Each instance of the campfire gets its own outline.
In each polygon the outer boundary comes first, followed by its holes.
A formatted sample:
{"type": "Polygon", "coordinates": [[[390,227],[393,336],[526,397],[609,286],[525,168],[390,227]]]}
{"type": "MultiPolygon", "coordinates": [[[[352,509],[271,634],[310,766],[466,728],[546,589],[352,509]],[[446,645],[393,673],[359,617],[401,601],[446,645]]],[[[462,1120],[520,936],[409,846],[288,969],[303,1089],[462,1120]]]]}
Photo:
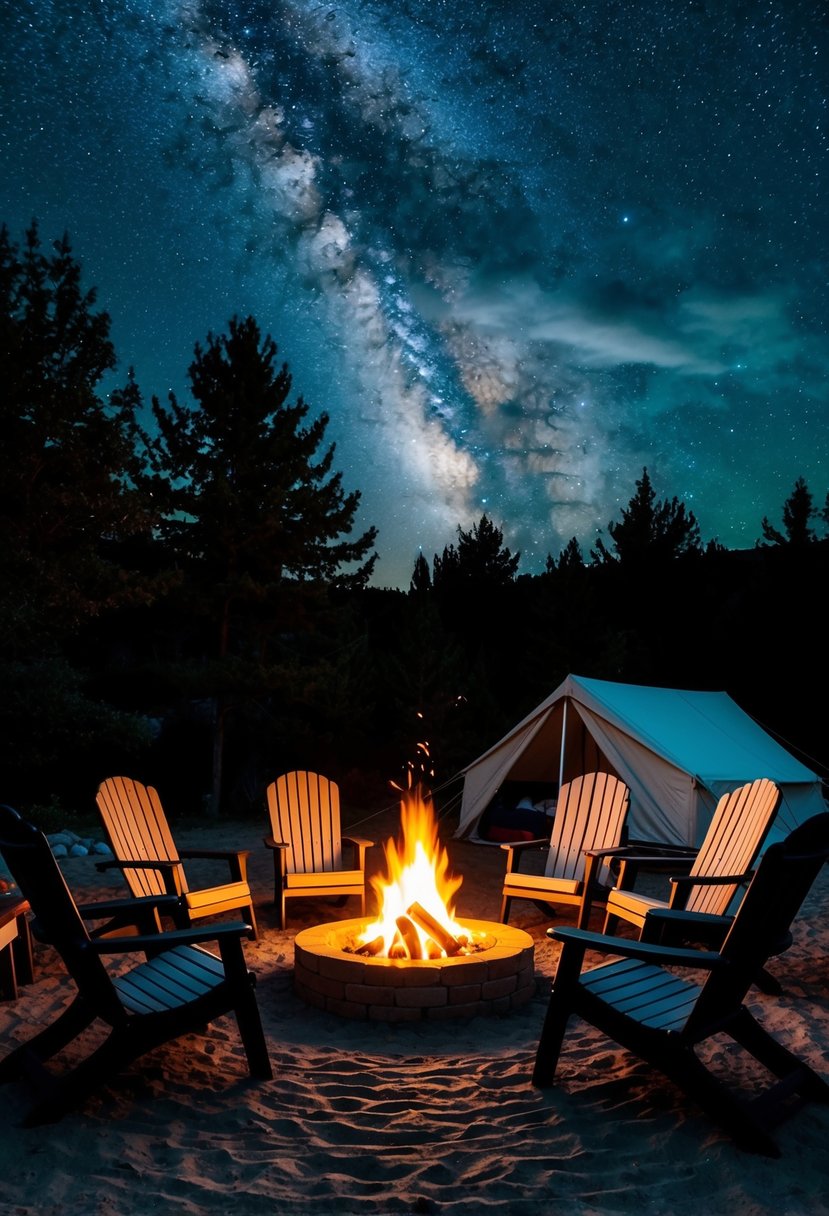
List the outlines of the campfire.
{"type": "Polygon", "coordinates": [[[468,955],[486,947],[485,935],[473,933],[454,918],[454,899],[462,883],[462,877],[450,875],[448,854],[438,838],[438,828],[431,803],[416,789],[405,792],[401,806],[401,833],[399,842],[390,837],[385,846],[387,871],[385,876],[371,879],[380,909],[377,919],[367,926],[354,943],[343,948],[361,956],[417,960],[468,955]]]}
{"type": "Polygon", "coordinates": [[[403,795],[400,839],[386,843],[386,876],[372,879],[380,910],[373,921],[366,918],[329,923],[302,930],[295,939],[294,988],[307,1003],[342,1017],[393,1022],[503,1015],[529,1002],[535,990],[532,937],[520,930],[499,923],[455,919],[454,903],[463,879],[450,874],[448,854],[440,842],[431,804],[410,790],[403,795]]]}

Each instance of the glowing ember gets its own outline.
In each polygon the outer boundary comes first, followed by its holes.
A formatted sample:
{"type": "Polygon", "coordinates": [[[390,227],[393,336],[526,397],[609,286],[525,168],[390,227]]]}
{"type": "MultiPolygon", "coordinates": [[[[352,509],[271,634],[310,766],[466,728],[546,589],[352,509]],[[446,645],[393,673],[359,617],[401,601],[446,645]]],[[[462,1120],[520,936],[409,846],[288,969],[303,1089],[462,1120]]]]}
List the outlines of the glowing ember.
{"type": "Polygon", "coordinates": [[[470,931],[454,919],[454,899],[462,883],[462,877],[450,875],[448,854],[438,840],[438,831],[431,804],[424,801],[418,789],[405,791],[401,805],[401,837],[399,843],[389,838],[385,847],[387,875],[371,879],[381,908],[378,916],[358,939],[357,952],[396,958],[425,959],[467,953],[470,945],[470,931]]]}

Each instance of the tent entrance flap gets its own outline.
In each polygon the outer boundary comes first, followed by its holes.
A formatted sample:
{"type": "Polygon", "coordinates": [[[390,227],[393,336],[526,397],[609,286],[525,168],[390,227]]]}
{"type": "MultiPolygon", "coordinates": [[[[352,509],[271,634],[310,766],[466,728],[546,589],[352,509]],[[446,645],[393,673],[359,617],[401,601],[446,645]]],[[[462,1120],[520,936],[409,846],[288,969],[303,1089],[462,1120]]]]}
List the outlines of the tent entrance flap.
{"type": "MultiPolygon", "coordinates": [[[[535,717],[528,725],[522,724],[465,772],[460,822],[461,826],[468,824],[472,830],[505,781],[539,785],[547,783],[559,786],[586,772],[603,771],[617,776],[615,769],[598,745],[594,736],[585,728],[580,716],[580,707],[565,699],[548,714],[535,717]]],[[[458,835],[467,834],[459,829],[458,835]]]]}

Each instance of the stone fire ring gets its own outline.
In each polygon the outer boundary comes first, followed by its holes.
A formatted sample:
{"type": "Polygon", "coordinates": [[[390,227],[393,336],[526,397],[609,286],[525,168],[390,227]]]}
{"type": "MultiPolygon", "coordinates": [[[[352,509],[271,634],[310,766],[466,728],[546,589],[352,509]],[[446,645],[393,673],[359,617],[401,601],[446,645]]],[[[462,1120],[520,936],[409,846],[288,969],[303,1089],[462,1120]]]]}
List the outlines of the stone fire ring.
{"type": "Polygon", "coordinates": [[[502,1015],[528,1002],[535,993],[533,939],[524,931],[498,923],[470,920],[460,922],[476,936],[484,934],[493,944],[469,956],[416,961],[356,956],[343,951],[343,943],[354,940],[370,922],[357,919],[323,924],[300,931],[295,938],[295,992],[308,1004],[348,1018],[392,1022],[468,1018],[484,1015],[502,1015]]]}

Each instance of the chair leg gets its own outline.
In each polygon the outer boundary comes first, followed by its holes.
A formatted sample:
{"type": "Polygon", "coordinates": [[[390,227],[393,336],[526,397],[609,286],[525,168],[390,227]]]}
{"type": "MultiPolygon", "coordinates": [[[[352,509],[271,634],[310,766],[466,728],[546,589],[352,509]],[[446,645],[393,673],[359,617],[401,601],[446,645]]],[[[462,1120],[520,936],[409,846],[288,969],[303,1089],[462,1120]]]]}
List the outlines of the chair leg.
{"type": "Polygon", "coordinates": [[[538,1088],[548,1088],[552,1086],[568,1021],[574,1009],[573,999],[578,985],[586,947],[576,942],[566,942],[559,960],[549,1004],[540,1036],[531,1083],[538,1088]]]}
{"type": "Polygon", "coordinates": [[[585,894],[579,907],[577,922],[578,929],[589,929],[589,925],[593,906],[592,899],[585,894]]]}
{"type": "Polygon", "coordinates": [[[780,1156],[779,1149],[767,1131],[752,1115],[746,1103],[738,1098],[730,1089],[711,1074],[689,1047],[659,1055],[659,1059],[649,1054],[646,1058],[697,1103],[703,1111],[745,1149],[772,1157],[780,1156]]]}
{"type": "Polygon", "coordinates": [[[500,914],[500,919],[501,923],[508,924],[511,907],[512,899],[503,894],[502,898],[500,914]]]}
{"type": "Polygon", "coordinates": [[[246,910],[248,915],[248,922],[251,926],[252,931],[251,940],[256,941],[258,940],[258,930],[253,902],[251,901],[246,910]]]}
{"type": "Polygon", "coordinates": [[[268,1080],[274,1077],[268,1053],[257,1002],[256,1002],[252,986],[235,1007],[235,1014],[240,1035],[245,1051],[251,1077],[268,1080]]]}
{"type": "Polygon", "coordinates": [[[18,918],[18,935],[12,945],[17,982],[24,985],[34,982],[34,970],[31,931],[27,917],[25,915],[18,918]]]}
{"type": "Polygon", "coordinates": [[[779,1078],[788,1082],[790,1089],[806,1098],[829,1103],[829,1084],[806,1064],[766,1031],[746,1009],[742,1009],[739,1016],[727,1029],[727,1033],[779,1078]]]}
{"type": "Polygon", "coordinates": [[[755,978],[755,984],[758,989],[765,994],[778,996],[783,994],[783,988],[778,979],[774,976],[764,967],[762,967],[755,978]]]}
{"type": "Polygon", "coordinates": [[[282,870],[275,851],[274,856],[274,902],[276,910],[277,922],[277,928],[282,930],[285,926],[285,902],[282,870]]]}
{"type": "Polygon", "coordinates": [[[13,942],[0,949],[0,999],[7,1000],[16,1000],[18,995],[17,982],[15,968],[15,958],[13,952],[13,942]]]}

